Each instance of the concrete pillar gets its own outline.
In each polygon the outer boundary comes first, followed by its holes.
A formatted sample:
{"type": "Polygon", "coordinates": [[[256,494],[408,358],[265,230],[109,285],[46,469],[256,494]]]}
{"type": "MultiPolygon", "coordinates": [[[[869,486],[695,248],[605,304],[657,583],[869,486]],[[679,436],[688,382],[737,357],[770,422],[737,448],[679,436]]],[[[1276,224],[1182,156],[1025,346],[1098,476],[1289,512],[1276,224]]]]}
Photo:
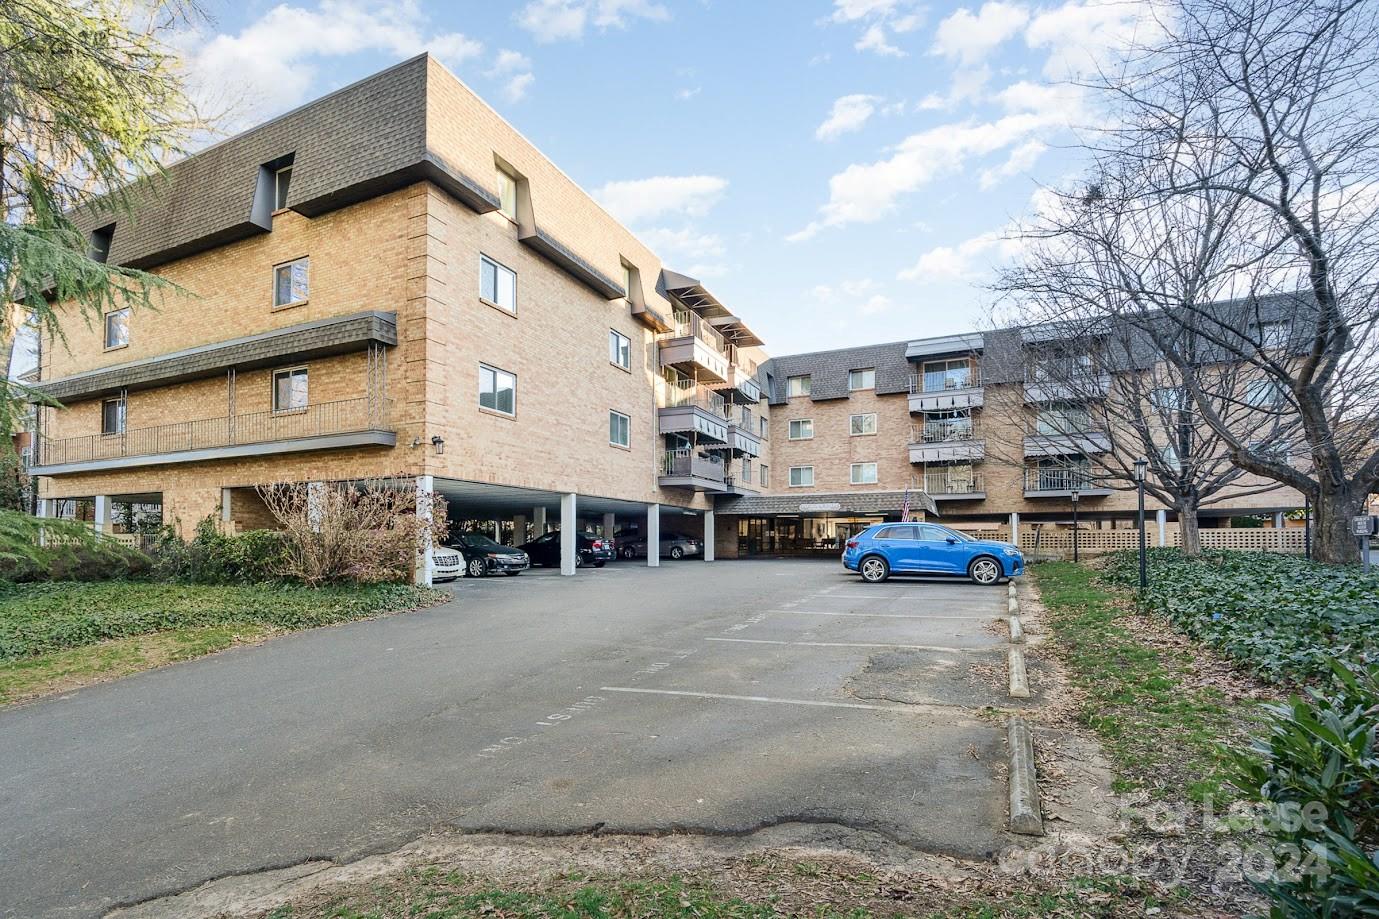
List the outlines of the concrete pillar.
{"type": "Polygon", "coordinates": [[[232,488],[221,488],[221,519],[223,527],[228,529],[233,518],[232,509],[232,488]]]}
{"type": "Polygon", "coordinates": [[[1010,543],[1018,547],[1020,545],[1019,536],[1019,532],[1020,520],[1018,512],[1012,512],[1009,517],[1010,543]]]}
{"type": "Polygon", "coordinates": [[[543,535],[547,532],[547,519],[546,508],[542,506],[533,509],[533,538],[537,538],[543,535]]]}
{"type": "MultiPolygon", "coordinates": [[[[39,519],[47,519],[52,517],[54,513],[54,499],[49,499],[39,498],[36,504],[36,514],[39,519]]],[[[39,531],[39,543],[41,546],[46,545],[46,533],[42,530],[39,531]]]]}
{"type": "Polygon", "coordinates": [[[703,557],[706,562],[715,562],[715,511],[706,509],[703,516],[704,538],[704,553],[703,557]]]}
{"type": "Polygon", "coordinates": [[[96,495],[94,499],[94,529],[96,533],[105,534],[110,533],[111,525],[111,498],[107,495],[96,495]]]}
{"type": "MultiPolygon", "coordinates": [[[[315,531],[320,529],[326,498],[325,490],[327,486],[322,482],[312,482],[307,484],[307,504],[308,522],[311,529],[315,531]]],[[[429,481],[431,477],[425,477],[429,481]]]]}
{"type": "Polygon", "coordinates": [[[1274,528],[1280,529],[1284,527],[1284,512],[1276,512],[1273,516],[1273,524],[1274,528]]]}
{"type": "Polygon", "coordinates": [[[609,539],[613,537],[616,524],[615,513],[604,513],[602,524],[604,538],[609,539]]]}
{"type": "Polygon", "coordinates": [[[560,551],[561,575],[566,576],[574,575],[578,544],[577,497],[575,493],[568,493],[561,496],[560,507],[560,551]]]}
{"type": "Polygon", "coordinates": [[[1166,516],[1166,509],[1160,509],[1156,511],[1156,519],[1158,530],[1158,546],[1162,548],[1167,545],[1166,516]]]}
{"type": "Polygon", "coordinates": [[[523,515],[514,515],[514,528],[513,545],[521,545],[529,540],[527,533],[527,518],[523,515]]]}
{"type": "Polygon", "coordinates": [[[493,530],[493,540],[501,544],[502,540],[501,533],[501,521],[496,519],[491,522],[493,530]]]}
{"type": "Polygon", "coordinates": [[[647,552],[647,567],[659,567],[660,562],[659,557],[660,519],[659,504],[648,504],[647,511],[647,520],[645,529],[647,552]]]}
{"type": "MultiPolygon", "coordinates": [[[[414,583],[424,586],[433,586],[433,562],[429,529],[418,547],[414,579],[414,583]]],[[[416,492],[418,516],[429,524],[431,518],[430,497],[434,487],[433,478],[430,474],[416,477],[416,492]]]]}

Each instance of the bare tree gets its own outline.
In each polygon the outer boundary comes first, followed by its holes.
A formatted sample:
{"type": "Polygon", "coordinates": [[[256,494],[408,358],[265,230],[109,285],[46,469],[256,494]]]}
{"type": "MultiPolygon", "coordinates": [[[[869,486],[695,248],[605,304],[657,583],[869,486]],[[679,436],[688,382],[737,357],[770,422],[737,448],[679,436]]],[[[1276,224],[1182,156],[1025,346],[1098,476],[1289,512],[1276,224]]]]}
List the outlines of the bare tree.
{"type": "Polygon", "coordinates": [[[1034,290],[1034,316],[1123,321],[1149,337],[1161,359],[1172,366],[1191,402],[1193,420],[1210,429],[1233,463],[1246,471],[1292,486],[1312,499],[1317,513],[1315,556],[1330,563],[1354,560],[1356,548],[1346,524],[1379,482],[1379,307],[1376,299],[1379,191],[1379,11],[1372,0],[1177,0],[1163,21],[1164,40],[1128,55],[1123,67],[1098,83],[1115,125],[1089,144],[1096,179],[1081,189],[1054,196],[1056,204],[1025,230],[1033,255],[1001,283],[1005,291],[1034,290]]]}

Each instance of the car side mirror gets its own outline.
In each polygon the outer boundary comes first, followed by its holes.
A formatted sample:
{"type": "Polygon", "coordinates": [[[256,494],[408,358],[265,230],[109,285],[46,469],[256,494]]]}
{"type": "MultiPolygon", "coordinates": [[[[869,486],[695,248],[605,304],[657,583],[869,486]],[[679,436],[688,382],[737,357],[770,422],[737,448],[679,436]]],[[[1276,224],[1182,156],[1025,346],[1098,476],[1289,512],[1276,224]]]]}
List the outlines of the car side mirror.
{"type": "Polygon", "coordinates": [[[958,540],[954,537],[946,537],[946,542],[951,545],[957,544],[958,540]]]}

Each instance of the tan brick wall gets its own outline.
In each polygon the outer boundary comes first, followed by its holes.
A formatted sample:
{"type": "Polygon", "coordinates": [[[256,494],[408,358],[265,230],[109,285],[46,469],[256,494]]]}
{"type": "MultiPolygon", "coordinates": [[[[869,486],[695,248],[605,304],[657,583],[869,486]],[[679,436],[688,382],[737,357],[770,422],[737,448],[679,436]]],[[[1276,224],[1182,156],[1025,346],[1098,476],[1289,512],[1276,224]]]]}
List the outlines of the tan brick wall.
{"type": "Polygon", "coordinates": [[[908,485],[918,487],[918,473],[908,461],[909,416],[907,395],[878,395],[871,391],[858,391],[848,398],[815,402],[807,397],[792,398],[784,405],[777,405],[770,416],[772,470],[770,494],[799,494],[903,490],[908,485]],[[850,485],[850,468],[852,463],[877,463],[877,483],[873,485],[850,485]],[[877,414],[877,433],[873,435],[851,435],[850,418],[853,414],[877,414]],[[789,466],[814,466],[814,488],[790,488],[789,483],[789,466]],[[815,436],[810,440],[789,441],[789,421],[812,418],[815,436]]]}

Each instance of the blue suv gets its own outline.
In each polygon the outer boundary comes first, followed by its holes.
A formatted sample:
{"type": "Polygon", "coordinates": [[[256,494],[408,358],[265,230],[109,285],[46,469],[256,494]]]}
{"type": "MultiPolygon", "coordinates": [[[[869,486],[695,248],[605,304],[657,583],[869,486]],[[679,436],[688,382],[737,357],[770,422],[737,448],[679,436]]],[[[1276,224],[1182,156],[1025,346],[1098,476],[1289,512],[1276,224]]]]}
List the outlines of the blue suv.
{"type": "Polygon", "coordinates": [[[884,582],[893,573],[914,573],[964,575],[980,585],[991,585],[1023,573],[1024,559],[1018,547],[1007,543],[974,539],[957,531],[933,524],[908,522],[879,524],[860,532],[847,542],[841,561],[848,570],[858,571],[864,580],[871,583],[884,582]]]}

